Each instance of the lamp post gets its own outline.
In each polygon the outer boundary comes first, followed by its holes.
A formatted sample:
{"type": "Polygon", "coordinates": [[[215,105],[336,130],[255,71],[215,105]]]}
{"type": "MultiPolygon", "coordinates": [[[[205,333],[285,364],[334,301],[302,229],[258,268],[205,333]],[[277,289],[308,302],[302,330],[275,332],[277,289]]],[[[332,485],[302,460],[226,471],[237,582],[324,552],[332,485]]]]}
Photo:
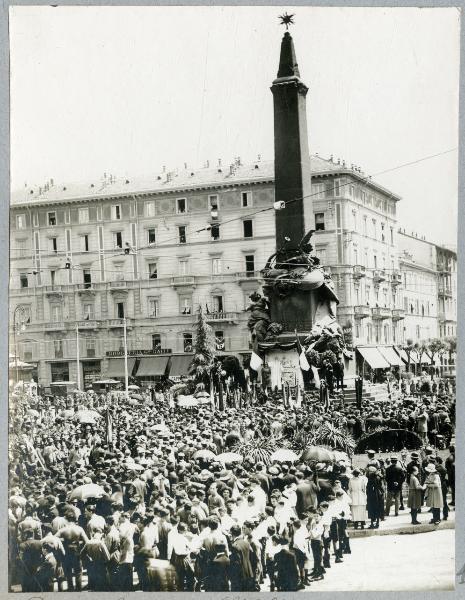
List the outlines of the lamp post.
{"type": "Polygon", "coordinates": [[[18,357],[18,351],[17,338],[18,330],[24,331],[25,329],[26,314],[23,306],[19,305],[14,309],[13,322],[14,350],[15,354],[15,369],[16,385],[19,380],[18,357]],[[17,321],[17,315],[20,313],[21,317],[19,324],[17,321]]]}
{"type": "Polygon", "coordinates": [[[128,383],[129,385],[128,376],[128,359],[127,336],[127,326],[126,317],[124,317],[123,321],[124,343],[124,359],[125,381],[125,389],[126,399],[129,400],[129,396],[128,383]]]}
{"type": "Polygon", "coordinates": [[[81,386],[80,367],[80,358],[79,337],[79,331],[78,324],[76,324],[76,352],[77,374],[77,387],[78,391],[81,391],[81,386]]]}

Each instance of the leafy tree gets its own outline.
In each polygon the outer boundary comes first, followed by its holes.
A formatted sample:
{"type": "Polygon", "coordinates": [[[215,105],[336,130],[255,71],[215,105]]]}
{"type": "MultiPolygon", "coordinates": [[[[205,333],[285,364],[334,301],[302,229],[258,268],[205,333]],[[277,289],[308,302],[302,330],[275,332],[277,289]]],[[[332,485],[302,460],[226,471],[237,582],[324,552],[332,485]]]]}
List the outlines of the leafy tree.
{"type": "Polygon", "coordinates": [[[211,371],[214,364],[215,352],[215,337],[212,329],[207,322],[200,305],[197,314],[197,320],[195,326],[195,335],[194,354],[190,369],[190,374],[193,375],[196,383],[203,383],[206,387],[210,388],[211,371]]]}
{"type": "Polygon", "coordinates": [[[418,349],[419,347],[419,343],[415,342],[411,339],[407,339],[405,344],[404,344],[402,348],[405,352],[407,356],[408,361],[407,364],[407,371],[410,371],[411,357],[412,353],[418,349]]]}

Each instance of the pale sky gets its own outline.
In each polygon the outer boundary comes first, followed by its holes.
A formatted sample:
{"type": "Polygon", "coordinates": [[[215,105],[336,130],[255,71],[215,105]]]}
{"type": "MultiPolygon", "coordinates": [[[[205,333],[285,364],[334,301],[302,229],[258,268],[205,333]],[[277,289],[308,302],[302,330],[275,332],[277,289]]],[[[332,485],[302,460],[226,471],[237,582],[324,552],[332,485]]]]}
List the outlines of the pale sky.
{"type": "MultiPolygon", "coordinates": [[[[458,147],[459,11],[453,8],[201,7],[24,7],[10,7],[11,63],[11,162],[12,188],[44,184],[51,177],[57,182],[95,181],[106,172],[121,176],[148,175],[166,169],[201,167],[207,159],[214,165],[220,157],[227,166],[236,155],[244,160],[273,159],[273,104],[269,88],[276,75],[283,27],[279,27],[277,16],[285,11],[296,14],[292,32],[302,78],[309,87],[307,102],[310,153],[344,159],[361,167],[368,175],[458,147]]],[[[380,176],[376,180],[404,198],[398,205],[399,223],[409,231],[415,231],[438,243],[456,244],[457,194],[457,151],[380,176]]]]}

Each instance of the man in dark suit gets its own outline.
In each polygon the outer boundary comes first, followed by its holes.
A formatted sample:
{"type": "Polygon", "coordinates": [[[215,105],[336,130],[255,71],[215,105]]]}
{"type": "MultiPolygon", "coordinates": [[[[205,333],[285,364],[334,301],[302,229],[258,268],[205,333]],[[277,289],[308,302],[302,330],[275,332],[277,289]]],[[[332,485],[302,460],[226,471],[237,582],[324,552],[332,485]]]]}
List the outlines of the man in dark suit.
{"type": "Polygon", "coordinates": [[[318,504],[317,498],[317,494],[320,489],[318,482],[318,477],[316,469],[311,480],[311,471],[309,471],[307,477],[299,477],[296,489],[297,502],[296,503],[296,511],[299,519],[303,519],[309,508],[316,508],[318,504]]]}
{"type": "Polygon", "coordinates": [[[253,571],[251,560],[251,548],[249,543],[242,535],[242,531],[240,525],[233,525],[230,530],[231,538],[230,571],[231,591],[253,591],[254,584],[253,571]]]}
{"type": "Polygon", "coordinates": [[[226,546],[223,542],[216,545],[216,554],[209,565],[208,572],[206,591],[214,591],[218,592],[223,591],[229,591],[230,587],[229,580],[230,564],[230,560],[227,555],[226,550],[226,546]]]}
{"type": "Polygon", "coordinates": [[[283,536],[280,540],[280,544],[281,548],[275,555],[276,579],[276,583],[278,591],[297,591],[299,583],[299,573],[295,554],[289,548],[288,540],[283,536]]]}
{"type": "Polygon", "coordinates": [[[385,476],[387,491],[385,516],[389,516],[390,509],[393,499],[395,504],[395,516],[398,516],[400,500],[400,496],[402,489],[402,484],[405,478],[404,470],[398,464],[398,460],[396,456],[392,456],[390,459],[391,464],[386,469],[385,476]]]}

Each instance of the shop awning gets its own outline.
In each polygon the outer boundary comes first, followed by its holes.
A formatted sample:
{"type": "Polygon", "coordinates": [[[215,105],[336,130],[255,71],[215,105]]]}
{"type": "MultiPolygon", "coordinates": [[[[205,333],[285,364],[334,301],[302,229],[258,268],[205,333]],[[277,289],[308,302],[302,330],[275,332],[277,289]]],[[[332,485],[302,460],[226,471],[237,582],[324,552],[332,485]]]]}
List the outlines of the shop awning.
{"type": "Polygon", "coordinates": [[[166,371],[167,363],[168,365],[169,356],[154,356],[150,357],[145,357],[141,359],[137,372],[137,377],[152,376],[157,376],[164,375],[166,371]]]}
{"type": "Polygon", "coordinates": [[[382,369],[391,367],[389,363],[378,350],[376,347],[357,347],[358,351],[370,366],[373,369],[382,369]]]}
{"type": "MultiPolygon", "coordinates": [[[[109,361],[109,365],[108,370],[106,373],[106,377],[125,377],[125,369],[124,358],[110,358],[109,361]]],[[[128,357],[127,361],[128,365],[128,374],[131,375],[134,367],[135,361],[135,357],[128,357]]]]}
{"type": "MultiPolygon", "coordinates": [[[[396,352],[398,353],[405,364],[408,364],[408,358],[407,354],[404,349],[396,348],[396,352]]],[[[410,364],[417,364],[418,362],[417,358],[416,353],[412,352],[410,355],[410,364]]]]}
{"type": "Polygon", "coordinates": [[[190,355],[179,355],[171,357],[170,365],[169,376],[183,376],[188,374],[189,368],[192,361],[193,355],[189,354],[190,355]]]}
{"type": "Polygon", "coordinates": [[[381,346],[377,348],[384,358],[389,362],[391,366],[403,366],[403,362],[399,356],[394,350],[392,346],[386,347],[381,346]]]}

